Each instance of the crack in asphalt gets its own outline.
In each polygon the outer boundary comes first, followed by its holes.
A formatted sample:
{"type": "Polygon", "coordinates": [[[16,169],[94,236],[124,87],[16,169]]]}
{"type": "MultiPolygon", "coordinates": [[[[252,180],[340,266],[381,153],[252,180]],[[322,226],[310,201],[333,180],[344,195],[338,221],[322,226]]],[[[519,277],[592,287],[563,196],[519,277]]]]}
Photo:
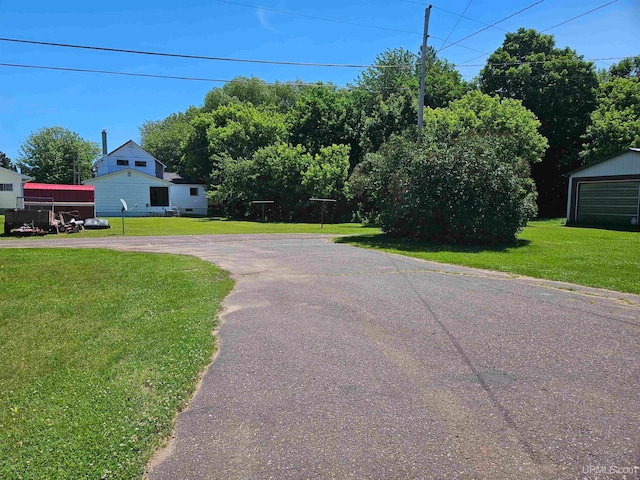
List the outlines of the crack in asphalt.
{"type": "MultiPolygon", "coordinates": [[[[515,421],[509,412],[500,402],[488,384],[485,378],[475,366],[456,337],[446,326],[432,308],[430,304],[417,289],[405,272],[398,269],[399,272],[438,326],[447,337],[464,363],[475,377],[489,398],[491,402],[500,414],[505,422],[516,434],[523,449],[531,459],[540,465],[543,455],[535,450],[523,433],[518,427],[515,421]]],[[[392,264],[397,268],[396,264],[392,256],[387,256],[392,264]]],[[[547,460],[552,460],[546,456],[547,460]]]]}

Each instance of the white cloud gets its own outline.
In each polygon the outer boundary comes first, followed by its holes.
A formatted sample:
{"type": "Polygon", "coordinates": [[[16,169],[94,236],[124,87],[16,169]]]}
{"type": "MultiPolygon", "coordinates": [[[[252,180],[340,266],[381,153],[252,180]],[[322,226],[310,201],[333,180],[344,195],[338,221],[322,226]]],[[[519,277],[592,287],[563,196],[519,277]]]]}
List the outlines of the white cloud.
{"type": "Polygon", "coordinates": [[[261,8],[256,9],[257,16],[262,26],[266,29],[273,32],[278,32],[278,30],[269,23],[270,12],[266,11],[261,8]]]}

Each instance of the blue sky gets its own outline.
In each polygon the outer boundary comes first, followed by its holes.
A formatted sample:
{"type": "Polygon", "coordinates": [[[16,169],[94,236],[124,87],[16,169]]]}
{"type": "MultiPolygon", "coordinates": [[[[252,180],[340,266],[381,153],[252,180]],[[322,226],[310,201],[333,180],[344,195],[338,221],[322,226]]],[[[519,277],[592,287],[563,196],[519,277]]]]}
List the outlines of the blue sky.
{"type": "MultiPolygon", "coordinates": [[[[301,62],[369,64],[385,49],[402,47],[419,52],[426,3],[419,0],[368,0],[308,2],[288,0],[202,0],[178,2],[155,0],[84,2],[67,1],[53,2],[0,0],[1,27],[0,37],[73,44],[198,55],[301,62]],[[273,10],[292,12],[300,15],[282,14],[273,10]]],[[[102,128],[108,131],[109,151],[130,139],[139,141],[139,126],[146,120],[157,120],[193,105],[201,105],[206,92],[220,83],[63,72],[0,66],[0,150],[17,161],[20,145],[33,130],[58,125],[70,129],[86,139],[99,142],[102,128]]],[[[0,42],[0,63],[85,69],[230,80],[239,75],[259,77],[267,81],[301,80],[308,82],[322,81],[345,85],[358,77],[359,69],[266,65],[156,57],[0,42]]],[[[559,47],[569,46],[589,60],[640,55],[640,0],[619,0],[603,8],[550,30],[559,47]]],[[[611,0],[544,0],[529,9],[452,47],[444,48],[438,55],[456,64],[466,79],[476,75],[489,54],[502,44],[505,32],[524,27],[541,31],[607,3],[611,0]]],[[[440,50],[446,37],[452,43],[536,2],[536,0],[451,0],[432,3],[429,44],[440,50]],[[455,16],[466,10],[465,18],[455,16]]],[[[604,68],[617,60],[597,60],[597,68],[604,68]]]]}

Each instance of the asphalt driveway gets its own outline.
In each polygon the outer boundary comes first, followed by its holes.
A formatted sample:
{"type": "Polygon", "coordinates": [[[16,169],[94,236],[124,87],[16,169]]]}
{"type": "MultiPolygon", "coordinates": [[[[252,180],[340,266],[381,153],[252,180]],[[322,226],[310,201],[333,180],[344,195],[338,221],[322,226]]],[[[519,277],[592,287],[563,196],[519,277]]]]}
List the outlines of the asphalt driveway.
{"type": "Polygon", "coordinates": [[[308,235],[232,236],[184,237],[117,237],[102,239],[70,239],[0,243],[0,247],[35,246],[107,247],[126,250],[191,254],[230,270],[238,283],[225,302],[220,351],[187,410],[178,416],[175,439],[152,463],[148,475],[150,479],[413,478],[635,478],[640,476],[640,297],[427,262],[332,243],[328,237],[308,235]]]}

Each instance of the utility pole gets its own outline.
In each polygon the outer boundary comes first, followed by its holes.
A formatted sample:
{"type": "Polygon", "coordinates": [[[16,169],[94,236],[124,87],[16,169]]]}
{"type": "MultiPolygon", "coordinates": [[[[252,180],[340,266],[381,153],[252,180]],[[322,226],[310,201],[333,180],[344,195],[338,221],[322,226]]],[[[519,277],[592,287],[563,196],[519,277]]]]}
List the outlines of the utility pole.
{"type": "Polygon", "coordinates": [[[425,10],[424,32],[422,46],[421,67],[420,91],[418,113],[418,126],[420,130],[423,126],[423,116],[424,104],[425,88],[426,66],[427,41],[428,37],[428,31],[430,12],[432,7],[430,4],[425,10]]]}

